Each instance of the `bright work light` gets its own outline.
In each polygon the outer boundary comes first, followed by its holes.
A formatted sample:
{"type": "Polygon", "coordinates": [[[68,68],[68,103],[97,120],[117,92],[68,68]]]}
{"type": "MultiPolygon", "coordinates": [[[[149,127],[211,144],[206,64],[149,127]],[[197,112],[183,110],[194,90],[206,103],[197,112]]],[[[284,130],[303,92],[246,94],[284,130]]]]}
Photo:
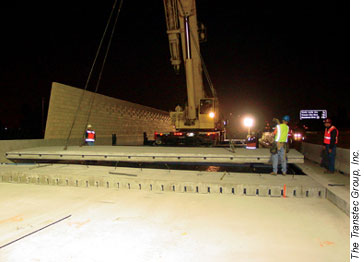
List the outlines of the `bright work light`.
{"type": "Polygon", "coordinates": [[[254,123],[254,119],[250,117],[245,117],[243,120],[243,122],[244,126],[248,128],[248,137],[250,134],[250,129],[253,125],[254,123]]]}
{"type": "Polygon", "coordinates": [[[247,117],[245,118],[244,118],[243,122],[245,127],[252,127],[253,125],[254,120],[252,118],[248,117],[247,117]]]}

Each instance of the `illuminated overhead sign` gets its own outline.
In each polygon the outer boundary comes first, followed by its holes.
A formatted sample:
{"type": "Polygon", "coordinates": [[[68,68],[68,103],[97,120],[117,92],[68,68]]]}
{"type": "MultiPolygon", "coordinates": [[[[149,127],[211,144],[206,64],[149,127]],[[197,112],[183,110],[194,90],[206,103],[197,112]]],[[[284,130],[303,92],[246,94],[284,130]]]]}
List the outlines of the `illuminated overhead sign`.
{"type": "Polygon", "coordinates": [[[326,119],[327,117],[327,110],[300,110],[300,120],[309,119],[326,119]]]}

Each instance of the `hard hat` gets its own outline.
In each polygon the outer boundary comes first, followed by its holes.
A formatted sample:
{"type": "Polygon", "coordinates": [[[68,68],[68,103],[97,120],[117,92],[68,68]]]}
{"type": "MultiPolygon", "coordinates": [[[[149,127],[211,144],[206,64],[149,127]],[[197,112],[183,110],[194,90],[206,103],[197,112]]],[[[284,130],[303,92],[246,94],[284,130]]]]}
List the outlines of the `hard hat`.
{"type": "Polygon", "coordinates": [[[282,120],[289,122],[290,121],[290,117],[288,115],[284,115],[286,116],[283,116],[282,120]]]}
{"type": "Polygon", "coordinates": [[[90,123],[89,125],[88,123],[87,128],[91,128],[92,127],[90,123]]]}
{"type": "Polygon", "coordinates": [[[326,119],[322,122],[327,123],[332,123],[332,120],[329,118],[326,119]]]}

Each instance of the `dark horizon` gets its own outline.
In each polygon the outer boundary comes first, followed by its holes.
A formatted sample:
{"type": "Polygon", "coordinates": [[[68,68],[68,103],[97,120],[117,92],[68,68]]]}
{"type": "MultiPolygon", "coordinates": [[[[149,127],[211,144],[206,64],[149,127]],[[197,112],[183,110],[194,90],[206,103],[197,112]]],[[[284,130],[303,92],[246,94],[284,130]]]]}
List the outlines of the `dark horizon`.
{"type": "MultiPolygon", "coordinates": [[[[254,114],[262,123],[289,113],[294,121],[299,120],[299,109],[326,109],[338,127],[350,128],[350,3],[334,1],[329,5],[322,3],[309,3],[288,6],[281,3],[246,3],[242,6],[237,6],[232,3],[219,4],[204,0],[198,0],[197,5],[197,17],[207,28],[207,42],[201,44],[201,52],[219,97],[221,108],[225,116],[231,113],[237,115],[254,114]]],[[[52,82],[58,82],[83,89],[111,8],[114,1],[106,1],[102,3],[88,3],[86,7],[73,4],[67,6],[55,3],[44,6],[33,4],[5,6],[1,24],[5,25],[5,45],[0,84],[3,94],[1,100],[1,122],[3,126],[15,127],[28,126],[41,121],[42,98],[47,106],[52,82]]],[[[134,1],[124,1],[98,93],[167,111],[184,102],[186,95],[184,74],[176,76],[170,63],[168,42],[162,1],[148,1],[142,5],[134,1]]],[[[94,91],[98,71],[90,82],[89,91],[94,91]]]]}

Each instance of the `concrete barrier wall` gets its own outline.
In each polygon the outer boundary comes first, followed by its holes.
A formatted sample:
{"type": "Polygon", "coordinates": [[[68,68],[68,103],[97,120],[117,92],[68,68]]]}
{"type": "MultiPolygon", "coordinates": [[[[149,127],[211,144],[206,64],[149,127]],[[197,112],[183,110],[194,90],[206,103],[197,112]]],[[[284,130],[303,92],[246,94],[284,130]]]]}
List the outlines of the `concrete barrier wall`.
{"type": "Polygon", "coordinates": [[[91,124],[96,133],[97,139],[96,144],[106,144],[102,141],[110,141],[112,134],[117,134],[117,145],[134,145],[141,144],[143,140],[143,132],[147,133],[149,139],[152,139],[155,131],[160,132],[168,132],[173,130],[168,112],[109,97],[69,86],[58,83],[52,83],[52,88],[45,134],[45,139],[67,139],[76,115],[76,120],[72,129],[71,138],[78,139],[83,137],[86,125],[91,124]],[[87,121],[89,114],[91,108],[89,121],[87,121]],[[78,108],[80,102],[79,111],[78,108]]]}
{"type": "MultiPolygon", "coordinates": [[[[350,174],[350,150],[348,149],[341,148],[337,147],[336,155],[335,168],[337,170],[342,172],[346,174],[350,174]]],[[[311,160],[317,163],[321,163],[321,159],[322,145],[313,144],[304,142],[302,145],[301,151],[307,159],[311,160]]]]}

